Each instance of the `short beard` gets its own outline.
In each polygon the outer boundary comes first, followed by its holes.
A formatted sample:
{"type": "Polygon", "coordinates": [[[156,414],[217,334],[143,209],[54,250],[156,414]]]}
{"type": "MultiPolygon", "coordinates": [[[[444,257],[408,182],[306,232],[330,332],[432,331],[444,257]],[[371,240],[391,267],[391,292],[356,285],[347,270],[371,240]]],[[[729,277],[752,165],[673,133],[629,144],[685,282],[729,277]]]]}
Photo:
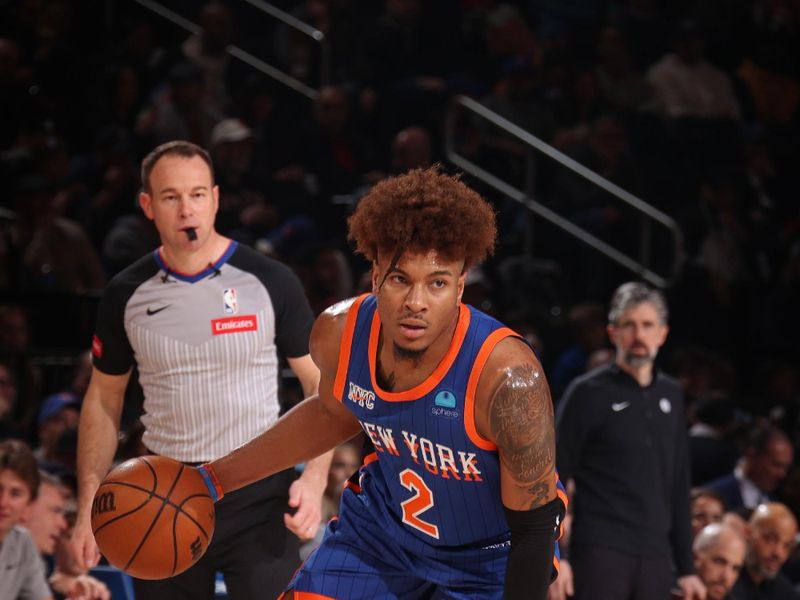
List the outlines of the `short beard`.
{"type": "Polygon", "coordinates": [[[400,346],[395,342],[393,346],[394,355],[397,360],[409,360],[413,362],[415,367],[421,363],[423,356],[427,349],[413,350],[407,349],[400,346]]]}
{"type": "Polygon", "coordinates": [[[653,364],[655,357],[648,354],[645,356],[637,355],[630,353],[625,353],[623,361],[628,365],[633,368],[642,368],[653,364]]]}

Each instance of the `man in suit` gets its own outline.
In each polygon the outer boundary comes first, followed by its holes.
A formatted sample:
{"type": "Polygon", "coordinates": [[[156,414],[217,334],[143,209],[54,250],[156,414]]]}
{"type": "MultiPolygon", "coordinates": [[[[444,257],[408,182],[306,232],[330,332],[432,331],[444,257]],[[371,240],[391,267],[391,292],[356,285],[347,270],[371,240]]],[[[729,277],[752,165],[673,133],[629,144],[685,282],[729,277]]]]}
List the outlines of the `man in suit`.
{"type": "Polygon", "coordinates": [[[773,426],[767,426],[753,431],[742,459],[731,474],[713,481],[703,487],[720,493],[729,511],[744,508],[750,510],[754,509],[760,504],[774,499],[774,492],[786,477],[789,469],[793,463],[793,447],[789,438],[779,429],[773,426]]]}

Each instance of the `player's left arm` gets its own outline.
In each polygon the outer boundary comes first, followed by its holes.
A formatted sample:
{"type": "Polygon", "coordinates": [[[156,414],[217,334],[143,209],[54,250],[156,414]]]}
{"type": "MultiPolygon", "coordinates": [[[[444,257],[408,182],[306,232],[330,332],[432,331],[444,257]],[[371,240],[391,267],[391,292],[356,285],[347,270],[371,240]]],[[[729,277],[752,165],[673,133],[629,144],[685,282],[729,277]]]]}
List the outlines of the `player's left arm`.
{"type": "Polygon", "coordinates": [[[506,338],[496,345],[483,370],[476,395],[476,425],[480,434],[497,445],[500,460],[501,496],[511,532],[511,549],[507,568],[504,598],[545,598],[551,577],[556,531],[564,513],[564,506],[558,498],[555,471],[555,443],[554,412],[548,384],[540,363],[530,348],[516,338],[506,338]]]}
{"type": "MultiPolygon", "coordinates": [[[[285,513],[284,519],[286,527],[302,540],[313,539],[321,522],[322,514],[322,500],[328,479],[328,474],[333,454],[332,450],[307,462],[300,478],[293,483],[289,491],[289,506],[295,510],[294,514],[285,513]]],[[[320,375],[319,370],[309,354],[303,356],[287,359],[290,367],[298,378],[301,384],[305,399],[318,393],[320,375]]]]}

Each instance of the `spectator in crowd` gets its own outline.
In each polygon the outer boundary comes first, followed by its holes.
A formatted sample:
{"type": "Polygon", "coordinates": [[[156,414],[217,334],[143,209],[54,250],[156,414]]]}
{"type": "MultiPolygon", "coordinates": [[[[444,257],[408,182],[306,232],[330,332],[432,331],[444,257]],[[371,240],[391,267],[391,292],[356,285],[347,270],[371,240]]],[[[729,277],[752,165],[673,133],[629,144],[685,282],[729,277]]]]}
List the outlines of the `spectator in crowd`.
{"type": "Polygon", "coordinates": [[[18,249],[23,269],[20,277],[22,285],[27,289],[81,293],[101,289],[105,284],[106,279],[97,255],[80,223],[59,215],[55,191],[43,176],[34,173],[26,176],[20,181],[15,194],[16,207],[20,216],[17,226],[18,249]]]}
{"type": "Polygon", "coordinates": [[[181,52],[184,58],[199,68],[204,76],[203,92],[204,96],[203,103],[210,109],[223,115],[230,111],[230,101],[226,78],[231,58],[226,51],[231,40],[233,31],[233,23],[230,9],[224,2],[212,1],[203,5],[198,18],[200,32],[187,38],[181,46],[181,52]]]}
{"type": "Polygon", "coordinates": [[[669,118],[693,117],[703,119],[740,120],[741,111],[728,75],[706,60],[704,52],[704,38],[696,22],[685,20],[679,24],[675,33],[673,52],[668,53],[647,71],[647,80],[654,89],[659,111],[669,118]]]}
{"type": "MultiPolygon", "coordinates": [[[[574,514],[570,544],[570,560],[576,600],[616,597],[662,600],[667,597],[674,581],[673,564],[678,574],[678,584],[687,599],[703,599],[706,589],[693,571],[689,501],[688,449],[682,394],[677,382],[654,367],[654,361],[668,334],[666,301],[661,293],[639,283],[625,283],[613,293],[608,318],[608,333],[616,350],[616,362],[572,381],[557,410],[557,468],[562,479],[575,481],[574,514]]],[[[562,565],[561,574],[552,587],[554,597],[572,581],[571,572],[562,565]]]]}
{"type": "Polygon", "coordinates": [[[268,202],[265,193],[266,186],[264,181],[260,181],[259,172],[253,165],[254,140],[252,131],[245,123],[238,119],[223,119],[212,129],[209,151],[215,166],[215,175],[220,191],[220,207],[217,217],[217,226],[221,233],[248,245],[253,246],[256,240],[264,237],[278,225],[279,215],[275,206],[268,202]]]}
{"type": "Polygon", "coordinates": [[[773,34],[760,41],[754,49],[752,56],[746,57],[738,67],[736,74],[743,86],[745,94],[745,105],[752,114],[748,115],[769,126],[778,125],[788,125],[797,119],[800,106],[800,83],[792,74],[796,74],[797,64],[797,52],[796,36],[794,45],[790,36],[773,34]]]}
{"type": "Polygon", "coordinates": [[[29,447],[19,440],[8,440],[0,444],[0,568],[3,575],[0,579],[0,598],[9,599],[23,598],[33,600],[52,600],[52,596],[46,580],[44,565],[30,533],[20,526],[20,522],[36,498],[39,485],[39,474],[35,459],[29,447]]]}
{"type": "Polygon", "coordinates": [[[633,60],[623,36],[619,28],[609,25],[603,29],[598,40],[597,53],[598,64],[595,69],[595,75],[599,89],[614,110],[623,111],[641,110],[649,107],[652,100],[652,90],[640,73],[634,69],[633,60]]]}
{"type": "Polygon", "coordinates": [[[433,149],[431,136],[425,128],[418,126],[410,126],[399,131],[392,142],[391,153],[391,171],[395,174],[402,174],[414,168],[427,168],[433,164],[433,149]]]}
{"type": "Polygon", "coordinates": [[[0,442],[6,438],[19,437],[23,435],[22,429],[15,419],[15,412],[17,401],[17,390],[15,376],[12,370],[7,364],[0,362],[0,442]]]}
{"type": "MultiPolygon", "coordinates": [[[[319,202],[315,208],[315,212],[321,220],[331,216],[330,199],[333,195],[350,193],[363,182],[363,176],[377,167],[373,144],[369,137],[358,128],[351,117],[350,99],[343,86],[324,86],[313,106],[310,120],[302,128],[301,134],[303,138],[303,164],[307,174],[317,179],[319,202]]],[[[342,220],[341,215],[335,215],[338,221],[342,220]]],[[[326,223],[327,227],[331,227],[331,223],[326,223]]]]}
{"type": "Polygon", "coordinates": [[[779,572],[795,547],[798,527],[796,518],[785,505],[778,503],[768,503],[757,506],[750,519],[745,564],[731,596],[732,600],[797,600],[800,596],[794,589],[787,577],[779,572]]]}
{"type": "Polygon", "coordinates": [[[742,459],[732,473],[707,483],[706,488],[716,491],[723,499],[729,511],[741,508],[753,509],[762,503],[774,500],[778,487],[786,477],[794,459],[793,447],[788,437],[779,429],[773,426],[764,426],[751,431],[742,459]]]}
{"type": "MultiPolygon", "coordinates": [[[[21,61],[21,51],[19,46],[14,40],[7,37],[0,37],[0,108],[6,116],[23,114],[25,105],[28,100],[28,89],[31,84],[32,72],[21,61]]],[[[19,132],[20,126],[18,119],[10,118],[5,118],[0,125],[0,150],[11,146],[19,132]]]]}
{"type": "Polygon", "coordinates": [[[715,492],[701,488],[696,488],[691,490],[691,503],[690,507],[691,513],[692,535],[694,539],[705,526],[722,522],[723,517],[725,513],[725,506],[721,497],[715,492]]]}
{"type": "Polygon", "coordinates": [[[689,430],[689,444],[692,485],[700,486],[729,473],[735,467],[738,457],[738,452],[732,438],[737,425],[735,415],[735,406],[733,402],[718,394],[698,399],[691,408],[694,421],[689,430]]]}
{"type": "Polygon", "coordinates": [[[305,283],[306,291],[313,313],[317,315],[334,304],[352,296],[354,291],[353,277],[350,266],[344,253],[338,248],[330,246],[316,249],[310,259],[311,263],[307,279],[305,283]]]}
{"type": "Polygon", "coordinates": [[[555,397],[558,398],[574,378],[586,372],[589,356],[606,345],[606,323],[601,304],[584,303],[573,306],[569,311],[567,317],[574,343],[562,352],[557,359],[550,375],[551,385],[555,397]]]}
{"type": "Polygon", "coordinates": [[[224,118],[224,114],[204,101],[204,74],[200,68],[189,62],[179,62],[171,68],[167,81],[167,88],[157,95],[139,115],[135,128],[136,134],[148,143],[158,144],[175,139],[183,139],[207,148],[213,126],[224,118]]]}
{"type": "Polygon", "coordinates": [[[316,536],[301,546],[300,553],[301,559],[305,560],[312,550],[318,546],[322,539],[325,530],[324,527],[330,520],[338,515],[341,496],[347,481],[358,469],[361,463],[359,449],[355,444],[348,442],[338,446],[334,451],[328,478],[328,482],[322,500],[321,522],[323,526],[318,531],[316,536]]]}
{"type": "Polygon", "coordinates": [[[138,206],[130,213],[122,216],[113,223],[104,240],[102,250],[103,261],[111,277],[132,263],[144,254],[157,248],[159,240],[157,231],[150,220],[145,218],[138,206]]]}
{"type": "Polygon", "coordinates": [[[730,527],[737,531],[743,539],[747,539],[748,535],[748,523],[746,519],[738,513],[729,511],[723,515],[721,523],[726,526],[730,527]]]}
{"type": "Polygon", "coordinates": [[[41,469],[54,474],[66,471],[74,472],[74,464],[65,464],[62,453],[69,430],[75,431],[78,425],[81,401],[78,396],[70,392],[60,392],[47,397],[43,402],[38,415],[38,434],[39,444],[34,453],[41,469]]]}
{"type": "MultiPolygon", "coordinates": [[[[501,68],[501,76],[490,93],[481,100],[484,105],[523,129],[548,142],[553,139],[557,125],[555,115],[538,97],[541,83],[541,73],[527,57],[509,57],[501,68]]],[[[503,142],[496,140],[500,148],[513,150],[517,154],[524,152],[524,146],[513,145],[510,137],[503,142]]]]}
{"type": "Polygon", "coordinates": [[[42,374],[40,367],[33,362],[33,335],[29,313],[24,306],[17,304],[2,304],[0,308],[0,354],[6,366],[11,369],[16,385],[17,399],[13,419],[25,430],[34,426],[41,400],[42,374]]]}
{"type": "Polygon", "coordinates": [[[69,527],[65,515],[66,500],[64,487],[57,478],[45,472],[40,472],[40,482],[37,497],[21,521],[22,525],[28,530],[41,556],[50,566],[51,573],[47,579],[52,591],[63,597],[85,600],[110,600],[109,590],[103,583],[85,573],[71,573],[55,560],[57,547],[67,543],[69,527]]]}
{"type": "Polygon", "coordinates": [[[716,523],[708,525],[701,530],[695,538],[693,546],[695,568],[707,591],[706,600],[729,600],[729,594],[736,583],[743,565],[745,553],[745,541],[736,529],[716,523]]]}

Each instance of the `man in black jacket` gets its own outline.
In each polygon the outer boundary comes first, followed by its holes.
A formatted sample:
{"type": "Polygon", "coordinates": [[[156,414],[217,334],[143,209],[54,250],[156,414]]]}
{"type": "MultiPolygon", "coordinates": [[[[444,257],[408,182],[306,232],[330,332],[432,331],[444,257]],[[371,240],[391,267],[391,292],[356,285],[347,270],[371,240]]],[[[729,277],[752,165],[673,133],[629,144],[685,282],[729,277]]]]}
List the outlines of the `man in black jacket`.
{"type": "MultiPolygon", "coordinates": [[[[668,597],[677,572],[677,584],[687,600],[705,598],[705,587],[693,572],[689,502],[688,444],[683,411],[683,394],[677,382],[654,368],[654,360],[668,333],[666,303],[661,293],[638,283],[625,283],[616,290],[610,304],[608,333],[616,349],[616,361],[575,380],[564,394],[557,411],[557,466],[562,480],[574,479],[575,499],[570,551],[576,599],[601,598],[608,600],[662,600],[668,597]]],[[[551,587],[551,598],[560,598],[571,586],[570,568],[562,568],[560,582],[551,587]]]]}
{"type": "Polygon", "coordinates": [[[749,522],[749,533],[744,567],[731,594],[731,600],[797,600],[800,596],[794,589],[789,579],[779,571],[793,551],[798,530],[797,520],[787,506],[775,502],[759,505],[754,511],[749,522]]]}

